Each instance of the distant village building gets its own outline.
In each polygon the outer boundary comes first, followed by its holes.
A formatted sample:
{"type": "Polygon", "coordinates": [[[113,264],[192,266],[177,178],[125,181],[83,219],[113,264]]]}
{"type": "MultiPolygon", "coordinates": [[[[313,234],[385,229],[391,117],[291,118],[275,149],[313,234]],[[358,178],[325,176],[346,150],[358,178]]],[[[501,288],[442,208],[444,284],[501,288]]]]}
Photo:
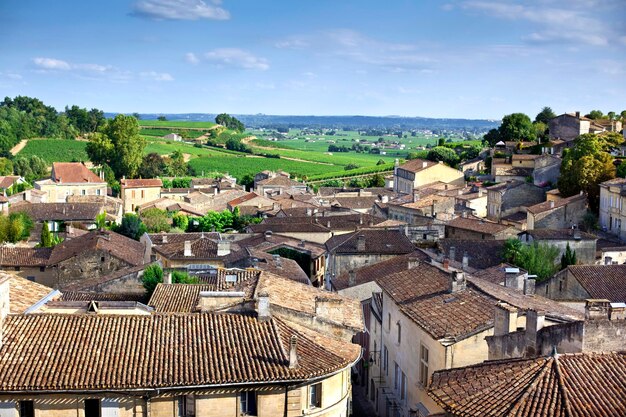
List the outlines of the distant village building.
{"type": "Polygon", "coordinates": [[[626,240],[626,179],[622,178],[616,178],[600,184],[600,196],[599,219],[599,224],[602,229],[622,240],[626,240]]]}
{"type": "Polygon", "coordinates": [[[175,133],[171,133],[164,136],[165,139],[168,139],[176,141],[182,141],[183,137],[175,133]]]}
{"type": "Polygon", "coordinates": [[[125,179],[125,178],[120,181],[120,191],[124,206],[124,213],[134,213],[138,207],[146,203],[159,199],[161,195],[162,179],[125,179]]]}
{"type": "Polygon", "coordinates": [[[48,193],[48,202],[65,202],[70,195],[88,195],[107,196],[107,182],[92,172],[82,163],[67,163],[55,162],[52,166],[51,178],[35,182],[35,188],[48,193]]]}
{"type": "Polygon", "coordinates": [[[463,172],[450,167],[442,163],[433,162],[420,159],[415,159],[407,162],[394,168],[394,191],[406,194],[412,194],[413,189],[421,187],[427,184],[439,181],[445,183],[461,186],[464,186],[465,181],[463,172]]]}

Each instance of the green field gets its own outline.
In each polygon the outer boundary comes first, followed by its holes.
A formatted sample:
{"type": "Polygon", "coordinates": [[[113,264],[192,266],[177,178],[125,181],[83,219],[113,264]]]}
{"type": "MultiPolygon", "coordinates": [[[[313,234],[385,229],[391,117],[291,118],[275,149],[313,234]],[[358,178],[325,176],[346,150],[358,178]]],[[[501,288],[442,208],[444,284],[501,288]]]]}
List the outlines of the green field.
{"type": "Polygon", "coordinates": [[[239,178],[244,175],[248,174],[253,175],[264,170],[283,170],[291,173],[293,177],[301,178],[303,176],[320,175],[325,173],[343,169],[339,167],[333,166],[271,158],[253,157],[204,157],[191,159],[189,163],[196,171],[199,176],[204,172],[216,171],[229,174],[239,178]]]}
{"type": "Polygon", "coordinates": [[[52,164],[52,162],[69,162],[88,161],[89,159],[85,150],[87,143],[88,142],[62,139],[34,139],[28,141],[27,145],[19,152],[19,156],[29,157],[32,155],[36,155],[44,159],[47,163],[52,164]]]}
{"type": "Polygon", "coordinates": [[[211,122],[172,121],[145,120],[139,120],[139,125],[142,126],[168,127],[187,128],[209,128],[215,125],[215,123],[211,122]]]}

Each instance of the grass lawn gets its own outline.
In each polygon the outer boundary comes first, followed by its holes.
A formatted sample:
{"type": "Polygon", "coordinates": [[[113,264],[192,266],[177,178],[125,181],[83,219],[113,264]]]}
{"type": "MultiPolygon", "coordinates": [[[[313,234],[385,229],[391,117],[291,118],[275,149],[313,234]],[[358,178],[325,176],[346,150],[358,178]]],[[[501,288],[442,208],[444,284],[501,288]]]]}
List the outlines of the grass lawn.
{"type": "Polygon", "coordinates": [[[180,121],[169,121],[147,120],[139,120],[139,125],[142,126],[168,127],[185,128],[210,128],[216,124],[212,122],[202,122],[180,121]]]}
{"type": "Polygon", "coordinates": [[[296,177],[300,178],[304,175],[308,176],[315,175],[319,175],[335,171],[341,171],[342,168],[311,163],[293,161],[280,159],[270,158],[232,157],[203,157],[191,159],[189,163],[196,171],[199,175],[203,172],[209,172],[216,171],[229,174],[239,178],[244,175],[249,174],[253,176],[257,173],[264,170],[283,170],[292,174],[292,177],[296,177]]]}

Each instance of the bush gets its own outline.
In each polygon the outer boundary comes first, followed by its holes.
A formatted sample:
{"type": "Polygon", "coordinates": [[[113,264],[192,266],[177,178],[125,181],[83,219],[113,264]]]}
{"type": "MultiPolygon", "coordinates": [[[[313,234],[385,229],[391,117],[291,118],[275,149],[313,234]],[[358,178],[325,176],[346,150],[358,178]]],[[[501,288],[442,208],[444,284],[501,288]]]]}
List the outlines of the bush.
{"type": "Polygon", "coordinates": [[[148,298],[151,296],[155,289],[158,284],[163,282],[163,271],[160,266],[153,264],[155,265],[149,265],[144,271],[142,278],[142,283],[147,292],[148,298]]]}
{"type": "Polygon", "coordinates": [[[183,231],[186,231],[188,227],[189,223],[189,217],[179,212],[172,217],[173,225],[174,227],[179,229],[183,231]]]}
{"type": "Polygon", "coordinates": [[[167,211],[156,208],[151,208],[142,212],[140,216],[141,220],[145,226],[147,231],[151,233],[169,232],[171,228],[170,220],[167,211]]]}

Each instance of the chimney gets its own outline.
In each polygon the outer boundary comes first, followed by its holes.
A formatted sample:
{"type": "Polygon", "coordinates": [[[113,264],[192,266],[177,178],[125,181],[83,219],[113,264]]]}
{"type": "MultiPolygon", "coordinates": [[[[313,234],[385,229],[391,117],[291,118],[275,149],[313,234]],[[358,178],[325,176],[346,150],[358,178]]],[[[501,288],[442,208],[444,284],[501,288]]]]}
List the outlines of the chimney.
{"type": "Polygon", "coordinates": [[[297,337],[296,335],[292,335],[290,339],[289,361],[289,369],[293,369],[298,367],[297,346],[297,337]]]}
{"type": "Polygon", "coordinates": [[[522,274],[521,276],[519,268],[505,268],[505,287],[509,287],[518,290],[522,291],[524,286],[524,278],[522,274]]]}
{"type": "Polygon", "coordinates": [[[545,313],[537,311],[533,309],[528,309],[526,316],[526,329],[525,333],[526,343],[526,352],[527,356],[533,356],[537,355],[537,335],[538,331],[544,327],[545,321],[545,313]]]}
{"type": "Polygon", "coordinates": [[[329,228],[331,228],[331,223],[329,219],[327,222],[327,228],[331,229],[329,228]]]}
{"type": "Polygon", "coordinates": [[[363,225],[363,217],[361,214],[359,217],[359,224],[362,225],[363,225]]]}
{"type": "Polygon", "coordinates": [[[414,190],[412,196],[412,202],[415,203],[419,201],[419,191],[414,190]]]}
{"type": "Polygon", "coordinates": [[[312,214],[312,210],[311,208],[307,208],[306,211],[306,216],[311,216],[312,214]]]}
{"type": "Polygon", "coordinates": [[[409,257],[408,260],[407,264],[407,268],[410,270],[418,267],[421,263],[420,259],[416,257],[409,257]]]}
{"type": "Polygon", "coordinates": [[[466,281],[464,273],[459,271],[452,271],[450,275],[450,288],[449,292],[456,293],[465,290],[466,286],[466,281]]]}
{"type": "Polygon", "coordinates": [[[299,246],[304,248],[305,246],[306,248],[306,244],[305,240],[301,240],[299,244],[299,246]]]}
{"type": "Polygon", "coordinates": [[[172,284],[172,272],[168,272],[164,277],[164,284],[172,284]]]}
{"type": "Polygon", "coordinates": [[[478,197],[482,197],[483,195],[483,191],[484,190],[480,189],[478,191],[478,197]]]}
{"type": "Polygon", "coordinates": [[[184,255],[185,257],[189,257],[193,256],[191,248],[191,241],[186,240],[185,242],[184,240],[184,255]]]}
{"type": "Polygon", "coordinates": [[[449,251],[449,259],[456,260],[456,250],[455,246],[450,246],[449,251]]]}
{"type": "Polygon", "coordinates": [[[535,293],[536,279],[534,278],[529,277],[524,280],[524,290],[523,288],[524,295],[534,295],[535,293]]]}
{"type": "Polygon", "coordinates": [[[264,240],[270,240],[270,237],[271,239],[273,233],[271,233],[273,232],[269,230],[264,232],[264,240]]]}
{"type": "Polygon", "coordinates": [[[348,282],[348,286],[351,287],[355,285],[356,283],[356,273],[354,270],[350,270],[348,273],[349,277],[348,282]]]}
{"type": "Polygon", "coordinates": [[[7,316],[10,311],[10,275],[4,274],[0,278],[0,347],[2,347],[3,343],[4,324],[7,316]]]}
{"type": "Polygon", "coordinates": [[[231,245],[230,241],[229,241],[222,239],[217,242],[217,256],[219,257],[228,255],[231,251],[231,245]]]}
{"type": "Polygon", "coordinates": [[[555,207],[554,200],[551,200],[549,205],[550,209],[553,209],[555,207]]]}
{"type": "Polygon", "coordinates": [[[218,189],[216,186],[214,189],[214,193],[213,193],[215,197],[218,193],[218,189]]]}
{"type": "Polygon", "coordinates": [[[399,165],[399,160],[397,157],[394,162],[395,167],[398,167],[399,165]]]}
{"type": "Polygon", "coordinates": [[[443,259],[442,265],[444,270],[447,271],[448,271],[449,267],[449,258],[444,258],[446,259],[443,259]]]}
{"type": "Polygon", "coordinates": [[[165,233],[162,237],[162,243],[168,243],[168,238],[166,234],[165,233]]]}
{"type": "Polygon", "coordinates": [[[466,271],[468,269],[469,265],[469,258],[467,252],[465,252],[463,253],[462,262],[462,267],[463,271],[466,271]]]}
{"type": "Polygon", "coordinates": [[[259,262],[257,258],[252,258],[250,262],[251,262],[252,268],[256,269],[258,266],[258,262],[259,262]]]}
{"type": "Polygon", "coordinates": [[[463,218],[467,218],[467,211],[463,210],[465,211],[462,211],[461,216],[463,218]]]}
{"type": "Polygon", "coordinates": [[[389,199],[389,196],[385,195],[384,194],[381,198],[381,202],[385,204],[388,203],[389,199]]]}
{"type": "Polygon", "coordinates": [[[272,254],[273,260],[277,268],[282,268],[282,263],[281,256],[278,254],[272,254]]]}
{"type": "Polygon", "coordinates": [[[270,304],[269,295],[266,291],[261,291],[257,298],[257,316],[260,321],[268,321],[271,317],[271,311],[270,304]]]}
{"type": "Polygon", "coordinates": [[[587,299],[585,307],[585,319],[588,320],[601,319],[605,319],[609,317],[610,301],[606,299],[587,299]]]}
{"type": "Polygon", "coordinates": [[[503,302],[499,302],[495,307],[494,326],[494,336],[501,336],[506,335],[517,330],[517,320],[518,310],[514,307],[508,304],[503,302]]]}
{"type": "Polygon", "coordinates": [[[581,115],[580,111],[577,111],[575,112],[576,118],[580,118],[580,113],[581,115]]]}
{"type": "Polygon", "coordinates": [[[428,164],[427,161],[422,161],[422,168],[426,168],[428,164]]]}
{"type": "Polygon", "coordinates": [[[235,291],[200,291],[198,300],[200,300],[195,310],[202,312],[218,311],[227,307],[231,307],[235,304],[239,303],[243,304],[246,297],[245,292],[235,291]]]}
{"type": "Polygon", "coordinates": [[[363,235],[358,235],[357,238],[357,248],[356,246],[357,251],[361,252],[365,250],[365,236],[363,235]]]}

